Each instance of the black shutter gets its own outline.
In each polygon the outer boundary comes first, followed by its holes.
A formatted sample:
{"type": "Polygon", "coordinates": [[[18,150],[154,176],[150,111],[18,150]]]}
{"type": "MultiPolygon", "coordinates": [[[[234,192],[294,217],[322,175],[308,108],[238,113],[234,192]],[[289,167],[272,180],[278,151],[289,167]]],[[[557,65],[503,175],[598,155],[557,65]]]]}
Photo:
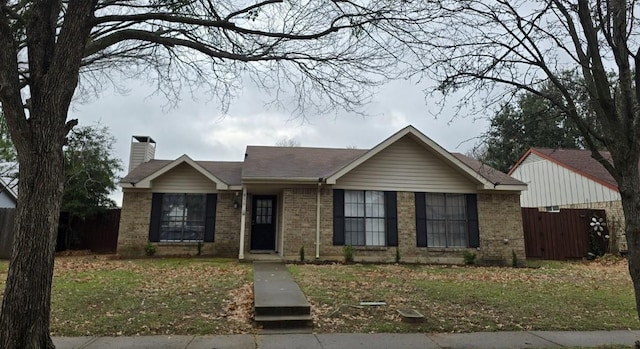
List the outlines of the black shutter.
{"type": "Polygon", "coordinates": [[[333,189],[333,245],[345,245],[345,234],[344,230],[345,226],[344,211],[344,190],[340,189],[333,189]]]}
{"type": "Polygon", "coordinates": [[[417,247],[427,247],[427,241],[426,208],[426,194],[423,192],[415,192],[415,206],[416,228],[416,237],[417,247]]]}
{"type": "Polygon", "coordinates": [[[477,194],[466,194],[468,223],[467,226],[468,231],[469,247],[472,248],[476,248],[480,246],[478,218],[477,205],[477,194]]]}
{"type": "Polygon", "coordinates": [[[152,196],[151,210],[151,214],[149,227],[149,242],[160,242],[160,224],[161,222],[163,194],[161,193],[153,193],[152,196]]]}
{"type": "Polygon", "coordinates": [[[215,242],[215,228],[216,212],[217,198],[217,194],[207,194],[206,197],[205,225],[204,242],[215,242]]]}
{"type": "Polygon", "coordinates": [[[388,191],[384,193],[385,207],[385,220],[386,224],[387,246],[398,246],[398,240],[397,217],[397,193],[394,191],[388,191]]]}

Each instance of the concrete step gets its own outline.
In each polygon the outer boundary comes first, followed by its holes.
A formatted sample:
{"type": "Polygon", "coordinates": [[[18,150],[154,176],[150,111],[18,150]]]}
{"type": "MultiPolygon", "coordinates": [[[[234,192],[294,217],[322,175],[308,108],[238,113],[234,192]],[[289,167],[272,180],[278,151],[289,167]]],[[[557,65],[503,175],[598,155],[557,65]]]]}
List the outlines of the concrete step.
{"type": "Polygon", "coordinates": [[[312,321],[310,309],[310,305],[301,290],[288,271],[283,262],[254,262],[254,319],[256,324],[264,328],[295,328],[308,327],[312,325],[312,321]]]}
{"type": "Polygon", "coordinates": [[[311,328],[313,323],[311,315],[301,315],[279,316],[269,316],[261,315],[263,316],[256,315],[254,318],[255,323],[265,329],[306,329],[311,328]]]}
{"type": "Polygon", "coordinates": [[[310,315],[310,305],[288,306],[278,306],[266,305],[264,306],[255,306],[254,311],[256,316],[299,316],[310,315]]]}

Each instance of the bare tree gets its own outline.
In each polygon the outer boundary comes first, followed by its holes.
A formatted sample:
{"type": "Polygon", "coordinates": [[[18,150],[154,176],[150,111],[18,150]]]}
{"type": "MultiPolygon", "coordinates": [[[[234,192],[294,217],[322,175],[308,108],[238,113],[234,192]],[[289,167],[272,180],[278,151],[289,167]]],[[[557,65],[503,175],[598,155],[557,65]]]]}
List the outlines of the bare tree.
{"type": "Polygon", "coordinates": [[[14,231],[14,242],[0,318],[0,348],[54,348],[49,333],[50,297],[57,223],[63,189],[63,146],[68,133],[78,121],[66,119],[73,96],[97,91],[123,77],[140,76],[157,84],[158,91],[175,100],[182,89],[208,88],[225,106],[241,86],[241,76],[247,75],[272,95],[275,102],[290,94],[299,113],[311,107],[324,113],[338,107],[351,110],[368,101],[375,86],[389,79],[401,76],[411,68],[409,63],[419,63],[424,31],[433,14],[419,1],[388,1],[178,0],[1,0],[0,5],[0,102],[19,161],[20,192],[14,231]]]}
{"type": "Polygon", "coordinates": [[[300,141],[294,138],[289,138],[285,136],[281,138],[276,141],[275,145],[281,147],[300,147],[301,145],[300,141]]]}
{"type": "Polygon", "coordinates": [[[577,126],[593,156],[610,172],[617,181],[624,211],[629,252],[629,268],[635,290],[637,309],[640,313],[640,179],[638,168],[640,153],[640,76],[636,74],[640,60],[638,4],[634,1],[614,0],[478,1],[474,0],[454,1],[439,1],[440,24],[435,27],[426,59],[434,63],[424,71],[438,81],[437,91],[447,94],[463,88],[467,91],[460,104],[481,109],[510,97],[516,91],[524,91],[546,98],[571,119],[577,126]],[[568,70],[578,72],[584,79],[584,89],[588,103],[582,105],[571,92],[575,80],[568,79],[561,73],[568,70]],[[611,152],[612,162],[603,158],[598,151],[600,142],[611,152]],[[560,93],[551,94],[543,89],[551,83],[560,93]],[[585,105],[593,109],[595,121],[585,109],[585,105]]]}

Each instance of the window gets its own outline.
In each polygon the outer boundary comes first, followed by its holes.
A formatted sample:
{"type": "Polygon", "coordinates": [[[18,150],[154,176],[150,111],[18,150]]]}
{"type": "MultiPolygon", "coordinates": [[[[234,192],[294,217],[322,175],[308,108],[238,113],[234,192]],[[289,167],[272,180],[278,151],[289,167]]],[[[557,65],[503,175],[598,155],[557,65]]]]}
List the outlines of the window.
{"type": "Polygon", "coordinates": [[[397,201],[397,193],[393,191],[358,191],[339,189],[333,189],[333,245],[340,246],[344,245],[367,246],[398,246],[397,201]]]}
{"type": "Polygon", "coordinates": [[[162,201],[162,212],[160,224],[160,241],[164,241],[179,242],[183,241],[187,242],[204,241],[205,222],[206,194],[164,194],[162,201]]]}
{"type": "Polygon", "coordinates": [[[439,247],[467,247],[468,243],[467,236],[467,212],[465,194],[426,193],[427,227],[427,242],[428,246],[439,247]]]}
{"type": "Polygon", "coordinates": [[[416,198],[416,215],[418,227],[418,246],[441,247],[477,247],[471,245],[475,245],[477,240],[477,214],[475,206],[475,195],[456,194],[446,193],[417,193],[416,198]],[[424,213],[418,211],[423,211],[418,203],[424,199],[424,213]],[[422,230],[427,239],[423,239],[421,244],[420,233],[422,230]],[[471,235],[474,235],[474,243],[471,244],[469,240],[471,235]],[[468,207],[471,200],[473,207],[468,207]],[[422,215],[424,220],[420,219],[422,215]]]}
{"type": "Polygon", "coordinates": [[[214,242],[216,206],[216,194],[154,193],[152,199],[152,205],[149,236],[151,242],[214,242]]]}
{"type": "Polygon", "coordinates": [[[560,212],[560,210],[559,206],[555,205],[553,206],[547,206],[545,207],[545,211],[548,212],[556,213],[560,212]]]}
{"type": "Polygon", "coordinates": [[[344,190],[344,222],[345,244],[356,246],[383,246],[386,244],[385,233],[385,207],[384,192],[376,191],[356,191],[344,190]]]}

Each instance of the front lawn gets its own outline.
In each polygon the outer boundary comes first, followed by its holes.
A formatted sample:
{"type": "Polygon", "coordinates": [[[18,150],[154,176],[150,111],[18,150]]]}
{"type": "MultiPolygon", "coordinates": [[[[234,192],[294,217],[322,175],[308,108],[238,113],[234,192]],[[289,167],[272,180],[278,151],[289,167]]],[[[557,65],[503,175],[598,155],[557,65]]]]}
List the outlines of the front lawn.
{"type": "Polygon", "coordinates": [[[397,265],[289,265],[290,270],[313,306],[317,332],[455,332],[541,330],[592,330],[639,329],[632,288],[625,260],[583,263],[542,263],[540,268],[516,268],[397,265]],[[418,324],[403,323],[395,310],[399,308],[415,309],[425,315],[425,322],[418,324]],[[360,301],[384,301],[386,306],[360,306],[360,301]]]}
{"type": "MultiPolygon", "coordinates": [[[[625,261],[578,263],[542,262],[539,268],[518,268],[400,265],[288,265],[311,303],[316,332],[464,332],[520,330],[585,330],[640,329],[635,310],[632,288],[625,261]],[[416,309],[425,315],[425,322],[418,324],[405,324],[395,311],[399,308],[416,309]],[[358,305],[362,301],[384,301],[387,305],[376,307],[358,305]]],[[[94,336],[172,334],[217,334],[252,333],[252,265],[229,260],[197,258],[165,259],[114,260],[101,256],[57,257],[52,295],[51,331],[54,336],[94,336]]],[[[7,264],[0,261],[0,289],[4,288],[7,264]]]]}
{"type": "MultiPolygon", "coordinates": [[[[241,333],[251,331],[251,324],[248,318],[252,299],[252,269],[250,264],[240,264],[233,260],[207,259],[172,259],[110,260],[104,257],[85,256],[81,257],[56,257],[52,299],[51,333],[55,336],[185,334],[218,334],[241,333]]],[[[4,288],[8,263],[4,261],[0,265],[0,287],[4,288]]]]}

